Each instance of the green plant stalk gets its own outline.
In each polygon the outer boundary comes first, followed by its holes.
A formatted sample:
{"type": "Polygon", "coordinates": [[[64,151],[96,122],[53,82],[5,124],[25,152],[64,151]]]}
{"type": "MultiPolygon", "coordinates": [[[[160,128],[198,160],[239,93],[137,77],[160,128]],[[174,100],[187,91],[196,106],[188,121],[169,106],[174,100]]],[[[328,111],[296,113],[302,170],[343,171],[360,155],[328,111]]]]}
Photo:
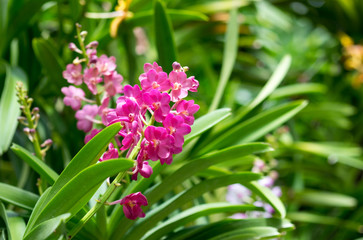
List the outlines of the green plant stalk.
{"type": "MultiPolygon", "coordinates": [[[[88,211],[84,216],[71,230],[68,235],[68,239],[72,239],[82,228],[93,216],[101,207],[104,203],[105,204],[115,190],[119,185],[119,184],[126,175],[127,171],[126,171],[119,173],[102,196],[98,202],[97,200],[97,204],[88,211]]],[[[131,153],[129,159],[134,159],[139,151],[143,137],[141,137],[138,143],[134,148],[131,153]]]]}
{"type": "Polygon", "coordinates": [[[83,217],[72,229],[69,233],[68,235],[68,239],[72,239],[82,228],[93,216],[110,197],[114,191],[118,186],[120,181],[123,179],[127,172],[125,171],[120,173],[119,173],[111,184],[101,198],[94,207],[91,208],[83,217]]]}
{"type": "Polygon", "coordinates": [[[78,41],[80,45],[81,50],[83,55],[86,60],[86,64],[88,65],[89,61],[88,55],[87,55],[83,39],[82,38],[80,32],[81,34],[81,25],[77,24],[76,23],[77,37],[78,41]]]}

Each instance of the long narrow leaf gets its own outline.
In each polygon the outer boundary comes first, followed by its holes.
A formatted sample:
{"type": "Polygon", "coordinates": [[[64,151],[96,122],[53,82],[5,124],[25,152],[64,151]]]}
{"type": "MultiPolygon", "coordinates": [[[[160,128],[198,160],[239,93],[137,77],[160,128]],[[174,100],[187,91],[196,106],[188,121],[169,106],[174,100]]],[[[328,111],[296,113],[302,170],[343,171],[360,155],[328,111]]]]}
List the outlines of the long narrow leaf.
{"type": "Polygon", "coordinates": [[[194,220],[202,216],[205,216],[217,213],[229,213],[248,211],[255,210],[259,210],[260,208],[253,205],[245,205],[225,203],[208,203],[210,204],[205,204],[194,207],[182,212],[171,218],[154,228],[146,234],[141,238],[149,240],[156,239],[154,240],[160,239],[165,235],[171,232],[178,227],[194,220]]]}
{"type": "Polygon", "coordinates": [[[22,147],[16,144],[13,144],[11,148],[14,153],[20,158],[28,164],[35,171],[41,176],[50,184],[52,185],[57,179],[58,178],[58,174],[48,166],[41,160],[29,152],[29,151],[22,147]]]}
{"type": "Polygon", "coordinates": [[[159,61],[161,66],[168,72],[172,70],[171,65],[173,62],[177,60],[177,54],[174,37],[171,24],[169,17],[166,12],[165,6],[160,0],[156,0],[154,4],[154,29],[155,33],[156,45],[159,61]]]}
{"type": "Polygon", "coordinates": [[[129,169],[134,165],[134,161],[126,159],[118,159],[114,160],[110,160],[90,166],[79,173],[60,189],[49,201],[39,215],[35,223],[35,225],[50,219],[54,216],[57,216],[66,213],[70,213],[70,217],[74,215],[88,202],[89,198],[88,196],[92,196],[102,182],[108,177],[129,169]]]}
{"type": "Polygon", "coordinates": [[[19,188],[18,188],[4,183],[0,183],[0,200],[10,203],[25,209],[32,210],[37,202],[39,198],[39,196],[35,194],[19,188]]]}
{"type": "Polygon", "coordinates": [[[206,155],[187,163],[165,179],[158,185],[151,190],[148,195],[148,200],[151,205],[160,199],[166,194],[185,180],[196,173],[216,164],[226,161],[238,160],[248,155],[258,153],[264,152],[273,150],[268,144],[262,143],[252,143],[248,144],[245,144],[224,149],[220,151],[206,155]]]}
{"type": "Polygon", "coordinates": [[[7,150],[10,144],[16,129],[18,123],[17,119],[20,115],[20,107],[17,101],[16,92],[16,82],[20,82],[27,83],[27,78],[24,72],[20,68],[14,67],[6,66],[6,76],[5,83],[1,97],[0,104],[0,127],[0,134],[1,138],[0,145],[0,156],[7,150]]]}
{"type": "Polygon", "coordinates": [[[224,233],[229,232],[240,229],[244,229],[252,227],[265,227],[267,226],[275,228],[281,231],[285,231],[293,229],[294,227],[289,221],[285,219],[271,218],[250,218],[248,219],[226,219],[222,221],[203,225],[183,232],[183,230],[171,236],[171,239],[176,240],[181,240],[186,239],[190,240],[209,239],[213,237],[224,233]]]}
{"type": "Polygon", "coordinates": [[[210,112],[218,108],[223,96],[224,91],[233,69],[237,55],[238,47],[239,25],[237,8],[235,8],[230,11],[230,17],[228,23],[223,54],[222,66],[220,79],[212,102],[209,109],[210,112]]]}
{"type": "MultiPolygon", "coordinates": [[[[125,239],[140,239],[144,233],[156,225],[160,221],[166,217],[172,212],[187,202],[192,200],[206,192],[216,189],[223,186],[227,186],[231,184],[238,183],[244,184],[258,179],[260,178],[260,175],[255,173],[238,173],[206,180],[196,185],[189,189],[184,191],[170,199],[166,201],[157,207],[146,213],[146,217],[137,221],[133,228],[132,228],[124,238],[125,239]]],[[[114,239],[120,239],[121,236],[119,236],[114,239]]]]}
{"type": "Polygon", "coordinates": [[[284,218],[286,215],[286,211],[284,206],[280,199],[268,188],[260,185],[256,182],[250,182],[252,183],[247,183],[245,186],[251,190],[253,192],[258,195],[265,201],[269,203],[275,210],[278,215],[282,218],[284,218]]]}
{"type": "Polygon", "coordinates": [[[290,119],[300,111],[307,105],[307,101],[294,101],[296,102],[289,103],[282,106],[278,106],[266,111],[261,113],[238,125],[228,130],[223,134],[207,145],[203,150],[203,152],[208,152],[213,150],[218,149],[238,143],[253,141],[258,139],[279,126],[290,119]]]}
{"type": "Polygon", "coordinates": [[[19,240],[23,239],[23,237],[25,230],[26,226],[25,222],[23,218],[18,216],[10,217],[8,219],[9,225],[9,229],[13,240],[19,240]]]}
{"type": "Polygon", "coordinates": [[[231,115],[231,110],[227,108],[222,108],[224,109],[218,109],[205,115],[204,115],[196,120],[192,126],[192,130],[191,133],[185,136],[185,143],[196,137],[211,128],[218,123],[222,121],[226,118],[231,115]]]}

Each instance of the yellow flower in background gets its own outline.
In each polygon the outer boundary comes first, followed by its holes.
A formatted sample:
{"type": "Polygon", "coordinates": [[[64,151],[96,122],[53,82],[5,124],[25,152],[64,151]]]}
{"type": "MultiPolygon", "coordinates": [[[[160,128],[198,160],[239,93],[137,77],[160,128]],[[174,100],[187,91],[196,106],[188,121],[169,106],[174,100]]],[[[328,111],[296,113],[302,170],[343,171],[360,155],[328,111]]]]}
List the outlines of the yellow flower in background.
{"type": "Polygon", "coordinates": [[[110,28],[110,33],[111,37],[115,38],[117,35],[118,29],[123,20],[129,17],[133,16],[133,13],[128,11],[132,0],[118,0],[118,3],[115,9],[117,11],[100,13],[92,12],[88,12],[84,15],[88,18],[97,19],[105,19],[114,18],[111,23],[110,28]]]}
{"type": "Polygon", "coordinates": [[[118,13],[119,11],[121,15],[113,19],[110,26],[110,33],[111,37],[115,38],[117,35],[118,30],[119,26],[125,18],[131,15],[132,15],[132,13],[128,11],[130,5],[132,1],[133,0],[119,0],[118,3],[118,4],[115,8],[115,9],[118,13]]]}
{"type": "Polygon", "coordinates": [[[343,47],[344,67],[348,70],[356,70],[357,72],[353,78],[351,83],[353,87],[358,88],[363,84],[363,46],[358,44],[354,44],[354,42],[351,37],[350,37],[344,33],[340,33],[339,36],[340,41],[343,47]]]}

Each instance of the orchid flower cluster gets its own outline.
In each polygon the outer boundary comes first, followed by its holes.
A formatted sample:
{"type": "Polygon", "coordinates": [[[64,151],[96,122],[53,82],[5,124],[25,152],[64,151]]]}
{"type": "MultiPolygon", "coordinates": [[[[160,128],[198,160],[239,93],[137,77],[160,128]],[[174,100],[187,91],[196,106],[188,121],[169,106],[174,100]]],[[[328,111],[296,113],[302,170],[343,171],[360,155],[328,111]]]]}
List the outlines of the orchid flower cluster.
{"type": "MultiPolygon", "coordinates": [[[[144,72],[139,77],[140,85],[128,85],[122,86],[123,78],[116,70],[116,59],[105,55],[97,56],[97,42],[92,42],[84,47],[84,32],[79,32],[80,49],[73,43],[69,44],[70,49],[84,55],[81,59],[77,57],[72,63],[67,65],[66,69],[63,73],[63,77],[72,85],[61,88],[64,95],[64,104],[76,111],[77,127],[86,133],[85,143],[102,130],[93,126],[107,126],[119,122],[122,127],[114,141],[110,143],[107,150],[98,161],[104,161],[117,158],[121,156],[135,160],[131,180],[137,180],[139,174],[147,179],[152,173],[152,168],[147,161],[158,161],[162,164],[172,164],[173,154],[181,153],[185,135],[191,132],[191,126],[194,122],[194,114],[199,110],[199,106],[192,100],[185,100],[189,92],[196,92],[199,85],[198,81],[193,77],[187,77],[186,72],[189,68],[181,66],[177,61],[172,64],[173,70],[168,74],[155,62],[151,64],[147,62],[144,66],[144,72]],[[87,99],[85,93],[80,87],[84,83],[96,100],[87,99]],[[111,108],[111,103],[115,103],[115,107],[111,108]],[[113,96],[118,98],[112,100],[113,96]]],[[[145,216],[140,207],[148,204],[145,196],[138,192],[129,195],[122,199],[108,204],[114,204],[118,203],[122,205],[126,217],[133,219],[145,216]]]]}
{"type": "MultiPolygon", "coordinates": [[[[265,212],[257,211],[251,211],[244,213],[236,213],[230,217],[237,219],[242,219],[252,217],[252,218],[263,217],[272,217],[274,210],[272,206],[264,202],[259,198],[257,196],[253,196],[252,192],[247,188],[240,184],[235,184],[228,186],[226,197],[227,201],[234,204],[252,204],[258,207],[264,208],[265,212]]],[[[280,186],[274,186],[275,182],[278,177],[278,173],[275,171],[271,171],[268,175],[258,181],[259,184],[268,188],[273,192],[276,197],[281,197],[282,193],[280,186]]],[[[252,172],[261,173],[265,172],[269,170],[269,166],[266,165],[265,162],[260,159],[256,159],[254,163],[252,170],[252,172]]]]}

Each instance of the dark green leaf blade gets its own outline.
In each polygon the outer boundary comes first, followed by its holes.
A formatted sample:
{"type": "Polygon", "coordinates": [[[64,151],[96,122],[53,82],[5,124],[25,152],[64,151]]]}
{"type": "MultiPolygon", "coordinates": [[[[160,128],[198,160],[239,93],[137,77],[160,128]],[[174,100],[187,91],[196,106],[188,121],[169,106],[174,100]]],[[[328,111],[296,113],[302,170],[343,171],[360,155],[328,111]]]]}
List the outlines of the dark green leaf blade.
{"type": "Polygon", "coordinates": [[[166,72],[170,72],[172,69],[172,63],[177,60],[177,54],[174,37],[172,28],[171,23],[169,17],[166,12],[165,6],[160,0],[156,0],[154,4],[154,27],[156,43],[157,52],[158,52],[159,63],[163,68],[166,72]]]}

